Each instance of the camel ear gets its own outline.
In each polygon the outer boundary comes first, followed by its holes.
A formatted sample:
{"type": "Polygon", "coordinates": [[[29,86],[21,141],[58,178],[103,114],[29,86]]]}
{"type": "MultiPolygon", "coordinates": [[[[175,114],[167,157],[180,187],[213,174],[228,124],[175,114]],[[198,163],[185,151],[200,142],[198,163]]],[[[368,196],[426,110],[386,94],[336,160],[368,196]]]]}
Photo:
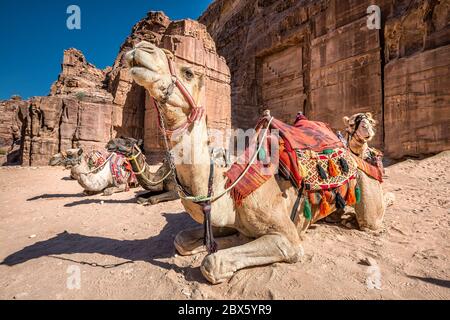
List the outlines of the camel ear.
{"type": "Polygon", "coordinates": [[[80,148],[78,152],[78,154],[80,157],[83,153],[84,152],[82,148],[80,148]]]}
{"type": "Polygon", "coordinates": [[[376,126],[378,122],[374,119],[372,113],[370,112],[369,112],[365,113],[365,114],[370,123],[375,126],[375,124],[376,126]]]}
{"type": "Polygon", "coordinates": [[[143,139],[138,139],[137,142],[137,146],[140,148],[143,144],[143,139]]]}
{"type": "Polygon", "coordinates": [[[343,119],[343,121],[346,127],[350,126],[349,125],[349,120],[350,120],[348,116],[344,116],[343,119]]]}

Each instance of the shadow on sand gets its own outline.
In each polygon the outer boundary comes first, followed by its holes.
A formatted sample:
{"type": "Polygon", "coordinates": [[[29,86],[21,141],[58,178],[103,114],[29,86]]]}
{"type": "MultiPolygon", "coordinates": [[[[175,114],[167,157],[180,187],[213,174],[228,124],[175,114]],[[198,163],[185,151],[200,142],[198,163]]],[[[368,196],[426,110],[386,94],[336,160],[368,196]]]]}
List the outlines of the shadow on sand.
{"type": "Polygon", "coordinates": [[[85,196],[81,191],[80,193],[70,194],[44,194],[32,197],[32,198],[27,199],[27,201],[33,201],[43,199],[50,199],[68,198],[72,198],[77,197],[75,198],[85,197],[85,196]]]}
{"type": "Polygon", "coordinates": [[[1,263],[2,265],[13,266],[35,259],[48,256],[58,259],[65,260],[94,267],[110,268],[137,261],[147,262],[164,269],[173,270],[184,275],[185,279],[189,281],[205,282],[198,267],[194,269],[190,267],[180,267],[174,264],[158,260],[173,257],[175,252],[173,241],[176,234],[183,229],[193,227],[197,224],[185,213],[163,213],[167,223],[158,235],[146,239],[136,240],[121,240],[102,237],[68,233],[67,231],[61,233],[50,239],[35,243],[16,252],[6,257],[1,263]],[[115,264],[105,265],[84,261],[78,261],[65,257],[60,257],[56,255],[71,254],[78,254],[99,254],[113,256],[127,261],[115,264]]]}
{"type": "Polygon", "coordinates": [[[429,277],[422,277],[410,275],[408,275],[409,278],[414,279],[415,279],[432,284],[446,288],[450,288],[450,280],[446,280],[433,278],[429,277]]]}

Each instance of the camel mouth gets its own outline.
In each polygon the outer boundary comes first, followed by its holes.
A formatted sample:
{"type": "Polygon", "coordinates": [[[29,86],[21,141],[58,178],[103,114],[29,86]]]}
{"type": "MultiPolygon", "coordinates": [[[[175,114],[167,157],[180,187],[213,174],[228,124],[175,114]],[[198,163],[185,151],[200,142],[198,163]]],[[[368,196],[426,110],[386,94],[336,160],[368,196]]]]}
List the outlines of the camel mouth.
{"type": "Polygon", "coordinates": [[[63,163],[62,158],[60,157],[54,157],[49,160],[49,166],[55,166],[62,165],[63,163]]]}
{"type": "Polygon", "coordinates": [[[127,53],[125,57],[126,63],[131,72],[134,73],[137,71],[145,71],[156,72],[156,71],[151,65],[149,61],[153,60],[151,58],[151,54],[141,49],[137,48],[127,53]]]}

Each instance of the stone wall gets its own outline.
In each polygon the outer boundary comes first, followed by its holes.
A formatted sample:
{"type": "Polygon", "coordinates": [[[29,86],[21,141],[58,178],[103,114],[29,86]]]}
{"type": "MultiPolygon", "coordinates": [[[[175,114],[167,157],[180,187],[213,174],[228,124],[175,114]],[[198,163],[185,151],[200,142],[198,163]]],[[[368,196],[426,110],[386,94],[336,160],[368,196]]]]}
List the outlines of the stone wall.
{"type": "Polygon", "coordinates": [[[437,152],[450,148],[449,118],[450,118],[448,55],[450,40],[450,0],[380,0],[376,1],[362,0],[215,0],[198,20],[206,25],[217,46],[219,54],[226,58],[232,74],[232,126],[246,128],[253,127],[262,110],[269,108],[276,117],[291,123],[297,112],[302,111],[311,119],[329,122],[335,130],[342,129],[342,116],[370,110],[379,122],[378,133],[373,144],[383,149],[389,157],[417,156],[437,152]],[[367,10],[371,4],[377,4],[381,10],[382,21],[381,30],[367,28],[367,10]]]}

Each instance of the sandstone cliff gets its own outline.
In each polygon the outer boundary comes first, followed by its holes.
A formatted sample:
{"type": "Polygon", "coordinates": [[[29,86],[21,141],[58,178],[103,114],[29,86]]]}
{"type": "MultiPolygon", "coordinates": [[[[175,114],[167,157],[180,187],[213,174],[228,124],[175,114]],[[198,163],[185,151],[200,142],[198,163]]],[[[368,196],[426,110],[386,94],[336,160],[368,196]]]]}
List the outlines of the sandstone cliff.
{"type": "Polygon", "coordinates": [[[316,1],[296,0],[215,0],[198,21],[205,24],[216,43],[219,54],[226,58],[232,74],[232,115],[233,127],[252,127],[263,109],[270,108],[274,115],[291,123],[297,111],[303,111],[309,118],[329,122],[336,129],[342,129],[342,116],[370,110],[380,123],[375,144],[384,150],[387,156],[396,158],[434,153],[450,148],[450,7],[450,0],[320,0],[316,1]],[[375,3],[381,8],[381,30],[367,28],[367,7],[375,3]]]}
{"type": "Polygon", "coordinates": [[[51,87],[49,97],[36,97],[23,101],[17,98],[0,102],[0,140],[1,164],[46,165],[52,155],[65,149],[75,147],[82,147],[88,151],[103,148],[107,141],[116,136],[129,136],[144,140],[147,155],[161,154],[162,150],[155,114],[144,89],[133,82],[123,61],[123,54],[140,41],[145,40],[167,48],[173,51],[177,60],[183,63],[192,65],[197,69],[206,74],[204,102],[208,109],[210,128],[225,129],[231,125],[230,75],[224,59],[216,54],[214,42],[208,34],[204,26],[193,20],[171,21],[161,12],[149,12],[146,17],[134,26],[130,35],[121,46],[117,57],[112,67],[100,70],[88,62],[79,50],[69,49],[64,52],[61,72],[56,82],[51,87]]]}

